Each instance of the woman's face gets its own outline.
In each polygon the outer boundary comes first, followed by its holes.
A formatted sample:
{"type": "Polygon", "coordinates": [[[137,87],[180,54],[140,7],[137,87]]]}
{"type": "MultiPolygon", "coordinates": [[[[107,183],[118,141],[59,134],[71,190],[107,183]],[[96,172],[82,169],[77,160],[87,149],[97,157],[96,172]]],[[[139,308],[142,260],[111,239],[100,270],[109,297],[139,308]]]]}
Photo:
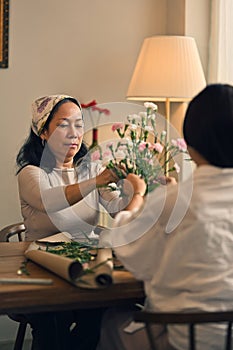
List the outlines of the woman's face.
{"type": "Polygon", "coordinates": [[[81,146],[83,139],[84,130],[83,125],[82,113],[78,106],[74,103],[70,101],[62,104],[58,109],[54,115],[49,125],[48,129],[41,134],[41,138],[47,141],[50,150],[54,155],[56,159],[58,167],[73,167],[73,159],[79,150],[81,146]]]}

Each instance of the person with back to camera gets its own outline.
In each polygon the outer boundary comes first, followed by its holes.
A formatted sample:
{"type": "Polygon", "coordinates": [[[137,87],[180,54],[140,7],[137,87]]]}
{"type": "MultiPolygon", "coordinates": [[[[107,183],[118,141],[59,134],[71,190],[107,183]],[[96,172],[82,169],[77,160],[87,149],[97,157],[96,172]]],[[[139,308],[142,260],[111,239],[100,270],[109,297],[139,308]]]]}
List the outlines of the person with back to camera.
{"type": "MultiPolygon", "coordinates": [[[[116,228],[119,236],[116,238],[112,229],[112,243],[118,257],[127,269],[131,271],[137,279],[144,281],[146,296],[145,308],[157,312],[170,312],[174,311],[187,312],[232,310],[233,300],[233,140],[233,86],[221,84],[213,84],[206,87],[189,103],[183,125],[183,131],[190,155],[196,166],[192,177],[174,186],[167,186],[167,194],[159,218],[155,220],[156,211],[161,204],[161,189],[156,189],[149,199],[147,209],[138,216],[123,211],[116,216],[116,228]],[[129,233],[139,231],[143,234],[136,240],[128,239],[129,233]],[[171,215],[175,208],[176,216],[171,215]]],[[[132,323],[132,310],[112,310],[107,311],[104,317],[98,350],[146,350],[150,349],[144,327],[132,323]],[[132,332],[126,327],[130,324],[132,332]]],[[[159,350],[188,350],[188,332],[185,326],[174,325],[167,328],[154,325],[153,332],[159,350]]],[[[226,325],[222,324],[199,325],[196,332],[197,350],[219,350],[224,348],[224,340],[226,325]]]]}
{"type": "MultiPolygon", "coordinates": [[[[117,173],[109,169],[103,169],[97,164],[90,161],[87,154],[87,148],[83,142],[84,126],[82,111],[79,103],[75,98],[65,95],[52,95],[39,98],[32,105],[32,122],[29,136],[17,154],[17,170],[19,193],[22,213],[26,229],[26,240],[33,241],[63,231],[69,232],[74,240],[85,240],[90,241],[97,237],[93,230],[98,222],[101,203],[114,218],[116,213],[124,208],[132,209],[142,203],[144,199],[137,194],[145,191],[145,182],[138,177],[130,175],[125,178],[131,186],[132,192],[128,197],[119,197],[116,191],[109,191],[106,186],[119,180],[117,173]]],[[[99,328],[102,310],[85,310],[81,311],[27,315],[28,320],[33,328],[33,350],[60,349],[95,349],[98,340],[99,328]],[[69,327],[74,322],[78,323],[77,327],[70,333],[69,327]]]]}

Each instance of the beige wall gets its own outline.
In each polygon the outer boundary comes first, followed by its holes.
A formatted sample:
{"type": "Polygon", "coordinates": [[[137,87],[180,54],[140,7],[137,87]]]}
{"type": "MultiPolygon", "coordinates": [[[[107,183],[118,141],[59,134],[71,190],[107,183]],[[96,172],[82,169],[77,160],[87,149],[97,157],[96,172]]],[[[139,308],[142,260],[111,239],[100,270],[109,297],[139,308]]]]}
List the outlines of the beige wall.
{"type": "MultiPolygon", "coordinates": [[[[184,35],[194,37],[200,54],[200,58],[202,63],[205,76],[207,76],[208,64],[209,43],[210,23],[210,12],[211,0],[167,0],[166,33],[169,34],[184,35]]],[[[173,125],[178,131],[180,133],[182,133],[183,118],[187,107],[187,103],[173,103],[171,107],[171,121],[173,125]]]]}
{"type": "Polygon", "coordinates": [[[200,54],[200,56],[203,66],[205,76],[207,76],[208,62],[209,45],[210,23],[210,12],[211,0],[186,0],[185,17],[185,35],[195,37],[200,54]]]}
{"type": "Polygon", "coordinates": [[[167,9],[166,26],[166,30],[167,34],[172,35],[174,34],[179,35],[185,35],[185,17],[186,1],[188,0],[167,0],[167,9]]]}

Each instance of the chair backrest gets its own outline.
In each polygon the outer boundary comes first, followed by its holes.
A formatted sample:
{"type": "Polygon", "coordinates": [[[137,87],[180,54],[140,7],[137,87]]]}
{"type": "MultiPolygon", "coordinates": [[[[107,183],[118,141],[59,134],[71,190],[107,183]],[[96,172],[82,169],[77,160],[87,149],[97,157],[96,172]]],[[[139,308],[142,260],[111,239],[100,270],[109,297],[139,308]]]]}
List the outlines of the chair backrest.
{"type": "Polygon", "coordinates": [[[19,222],[19,223],[12,224],[7,226],[0,230],[0,242],[9,242],[9,241],[11,237],[16,235],[18,236],[18,240],[21,241],[23,240],[23,235],[22,235],[25,231],[25,226],[23,222],[19,222]]]}
{"type": "Polygon", "coordinates": [[[208,312],[190,313],[182,313],[178,312],[166,313],[159,313],[153,312],[139,311],[134,314],[134,318],[135,322],[141,322],[145,323],[148,336],[151,345],[151,349],[156,350],[156,346],[154,342],[153,332],[151,328],[152,324],[161,324],[165,325],[170,324],[188,324],[189,328],[189,350],[195,350],[195,325],[198,324],[208,323],[225,322],[227,325],[226,331],[225,350],[232,350],[232,329],[233,315],[233,311],[208,312]]]}

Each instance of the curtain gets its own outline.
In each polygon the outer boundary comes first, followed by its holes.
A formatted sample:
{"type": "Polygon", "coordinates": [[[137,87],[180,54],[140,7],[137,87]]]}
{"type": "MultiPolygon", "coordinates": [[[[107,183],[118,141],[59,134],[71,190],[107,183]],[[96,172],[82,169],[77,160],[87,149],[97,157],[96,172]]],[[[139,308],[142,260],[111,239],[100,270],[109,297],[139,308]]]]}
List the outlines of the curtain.
{"type": "Polygon", "coordinates": [[[216,82],[233,84],[233,0],[211,0],[211,7],[210,42],[209,56],[208,77],[208,83],[214,83],[216,82]]]}

